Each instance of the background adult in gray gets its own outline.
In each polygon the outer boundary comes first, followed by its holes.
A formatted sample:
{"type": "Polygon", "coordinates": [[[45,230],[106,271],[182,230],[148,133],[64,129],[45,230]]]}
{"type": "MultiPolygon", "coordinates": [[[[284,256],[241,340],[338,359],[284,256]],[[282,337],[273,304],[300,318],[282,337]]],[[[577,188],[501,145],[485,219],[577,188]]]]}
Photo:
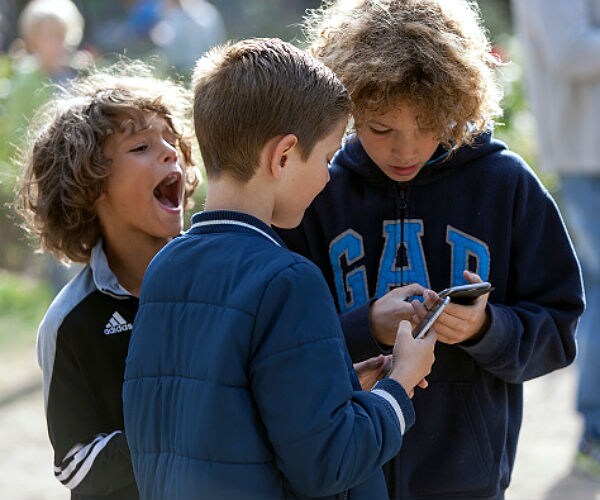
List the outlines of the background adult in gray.
{"type": "Polygon", "coordinates": [[[516,30],[523,48],[524,75],[530,105],[536,120],[540,167],[544,170],[558,173],[561,182],[559,195],[581,262],[587,298],[587,307],[578,330],[578,360],[580,375],[577,399],[577,408],[584,418],[584,427],[574,467],[600,479],[600,361],[600,333],[597,328],[600,321],[600,88],[600,0],[511,0],[516,30]]]}

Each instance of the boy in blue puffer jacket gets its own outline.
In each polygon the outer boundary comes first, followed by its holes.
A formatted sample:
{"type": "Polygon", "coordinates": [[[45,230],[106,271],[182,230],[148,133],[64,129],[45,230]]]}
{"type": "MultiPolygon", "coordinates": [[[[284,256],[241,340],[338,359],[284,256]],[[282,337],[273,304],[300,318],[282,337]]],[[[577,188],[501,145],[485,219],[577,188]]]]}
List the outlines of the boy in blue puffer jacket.
{"type": "MultiPolygon", "coordinates": [[[[206,210],[194,216],[191,229],[159,253],[146,272],[127,362],[123,393],[125,422],[135,475],[142,498],[184,499],[359,498],[379,499],[388,497],[381,466],[399,452],[403,434],[415,422],[410,398],[416,385],[426,386],[424,379],[432,367],[435,332],[418,341],[412,338],[408,321],[400,322],[390,376],[378,382],[370,392],[361,390],[345,345],[335,306],[319,269],[306,259],[289,251],[270,226],[293,227],[299,223],[307,206],[329,180],[327,165],[340,145],[351,105],[345,88],[328,68],[293,46],[276,39],[254,39],[214,49],[197,63],[194,78],[194,123],[208,178],[206,210]]],[[[405,319],[412,316],[413,307],[408,301],[401,306],[405,319]]],[[[417,285],[403,290],[408,294],[424,294],[424,288],[417,285]]]]}

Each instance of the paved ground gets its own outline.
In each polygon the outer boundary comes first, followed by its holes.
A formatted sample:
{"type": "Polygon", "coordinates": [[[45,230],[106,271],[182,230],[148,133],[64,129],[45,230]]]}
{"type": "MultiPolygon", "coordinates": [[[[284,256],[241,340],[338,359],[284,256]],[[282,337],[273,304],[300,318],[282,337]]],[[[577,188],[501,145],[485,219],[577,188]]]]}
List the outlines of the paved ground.
{"type": "MultiPolygon", "coordinates": [[[[524,425],[520,441],[513,481],[507,495],[507,500],[600,500],[600,484],[572,474],[571,465],[580,426],[580,422],[573,410],[574,390],[576,381],[574,368],[569,368],[525,384],[526,399],[524,425]]],[[[0,355],[3,377],[0,377],[0,473],[0,500],[68,500],[68,492],[53,479],[51,467],[52,457],[45,428],[40,380],[32,346],[16,356],[0,355]]]]}
{"type": "Polygon", "coordinates": [[[3,375],[0,380],[0,500],[66,500],[70,498],[69,492],[54,479],[52,468],[52,454],[45,427],[41,382],[41,375],[36,363],[33,346],[15,355],[0,354],[0,363],[3,375]]]}
{"type": "Polygon", "coordinates": [[[525,402],[524,421],[518,448],[514,474],[507,496],[507,500],[600,500],[600,483],[572,473],[572,464],[580,431],[581,423],[573,408],[575,403],[576,370],[574,366],[525,383],[525,402]]]}

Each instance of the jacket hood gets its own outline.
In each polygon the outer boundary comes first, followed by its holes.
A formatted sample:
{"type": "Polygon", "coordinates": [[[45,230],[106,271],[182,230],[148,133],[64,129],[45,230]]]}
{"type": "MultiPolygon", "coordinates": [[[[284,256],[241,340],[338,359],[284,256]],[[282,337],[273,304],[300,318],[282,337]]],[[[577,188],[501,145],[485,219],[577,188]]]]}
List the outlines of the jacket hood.
{"type": "MultiPolygon", "coordinates": [[[[429,164],[422,168],[415,178],[407,182],[398,182],[399,184],[422,185],[443,177],[457,167],[477,160],[501,150],[507,149],[506,145],[502,142],[493,138],[492,132],[487,132],[476,137],[471,145],[462,146],[448,156],[446,148],[439,146],[432,156],[429,164]]],[[[365,182],[377,185],[383,185],[397,182],[386,176],[367,154],[356,135],[351,135],[346,139],[343,147],[337,154],[335,163],[340,167],[347,169],[365,178],[365,182]]]]}

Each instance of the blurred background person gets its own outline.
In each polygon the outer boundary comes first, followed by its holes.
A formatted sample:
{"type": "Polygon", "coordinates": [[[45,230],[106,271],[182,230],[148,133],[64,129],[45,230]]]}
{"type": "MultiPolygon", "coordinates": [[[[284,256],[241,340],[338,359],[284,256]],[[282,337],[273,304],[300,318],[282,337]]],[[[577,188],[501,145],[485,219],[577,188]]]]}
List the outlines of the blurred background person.
{"type": "Polygon", "coordinates": [[[0,11],[1,15],[0,24],[1,39],[0,44],[0,50],[5,53],[8,49],[8,46],[10,42],[19,36],[16,20],[18,16],[19,6],[19,0],[0,0],[0,11]]]}
{"type": "Polygon", "coordinates": [[[99,58],[111,60],[123,54],[130,58],[145,58],[152,49],[152,43],[149,37],[149,31],[159,19],[160,4],[161,0],[74,0],[86,21],[86,28],[83,41],[83,46],[94,53],[99,58]]]}
{"type": "Polygon", "coordinates": [[[11,66],[10,81],[4,95],[0,125],[3,138],[0,153],[0,160],[5,166],[23,134],[28,120],[36,109],[49,100],[52,93],[49,83],[63,85],[77,73],[74,55],[83,35],[84,25],[84,18],[71,0],[32,0],[25,7],[18,17],[19,37],[12,41],[10,48],[11,66]]]}
{"type": "MultiPolygon", "coordinates": [[[[5,81],[7,85],[0,106],[0,135],[3,139],[0,143],[0,170],[3,182],[1,187],[0,200],[3,205],[11,201],[16,171],[12,163],[14,155],[23,142],[27,124],[37,109],[49,100],[53,93],[53,84],[66,85],[87,62],[87,58],[76,51],[82,38],[84,27],[84,19],[72,0],[31,0],[24,8],[18,18],[19,38],[12,41],[10,48],[10,79],[5,81]]],[[[56,292],[66,281],[71,274],[62,266],[58,266],[52,259],[46,258],[43,266],[56,292]]],[[[14,259],[24,259],[24,255],[16,250],[14,259]]],[[[10,252],[14,249],[7,246],[3,251],[10,252]]]]}
{"type": "Polygon", "coordinates": [[[23,50],[22,54],[14,54],[22,57],[17,62],[17,70],[30,74],[37,71],[42,80],[49,78],[55,83],[62,83],[76,74],[71,65],[70,57],[81,41],[84,29],[84,18],[71,0],[32,0],[26,6],[19,16],[18,23],[22,44],[14,43],[18,50],[23,50]]]}
{"type": "Polygon", "coordinates": [[[559,198],[579,255],[585,284],[587,306],[578,329],[578,354],[579,382],[577,396],[577,409],[583,417],[583,429],[574,465],[576,469],[600,480],[600,365],[600,334],[597,329],[600,318],[600,223],[597,218],[600,211],[600,141],[598,135],[598,118],[600,114],[600,0],[512,0],[515,27],[523,49],[523,69],[530,106],[536,120],[539,164],[540,169],[558,174],[560,182],[559,198]]]}
{"type": "Polygon", "coordinates": [[[171,68],[176,72],[189,77],[197,59],[215,45],[223,42],[228,38],[224,22],[220,12],[213,4],[205,0],[162,0],[159,21],[151,28],[150,37],[164,59],[164,64],[171,68]]]}
{"type": "Polygon", "coordinates": [[[86,19],[87,28],[83,44],[99,57],[109,60],[124,54],[131,58],[155,58],[165,74],[180,74],[189,78],[195,62],[205,52],[214,45],[227,40],[227,32],[223,18],[218,8],[207,0],[78,0],[78,4],[86,19]]]}

